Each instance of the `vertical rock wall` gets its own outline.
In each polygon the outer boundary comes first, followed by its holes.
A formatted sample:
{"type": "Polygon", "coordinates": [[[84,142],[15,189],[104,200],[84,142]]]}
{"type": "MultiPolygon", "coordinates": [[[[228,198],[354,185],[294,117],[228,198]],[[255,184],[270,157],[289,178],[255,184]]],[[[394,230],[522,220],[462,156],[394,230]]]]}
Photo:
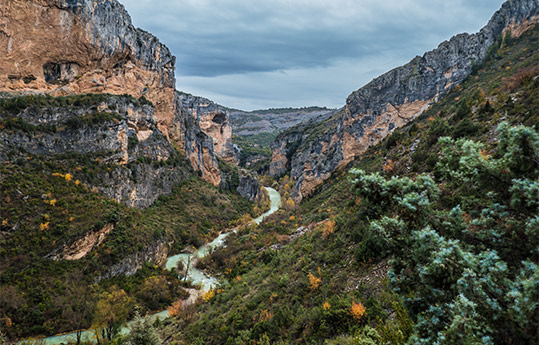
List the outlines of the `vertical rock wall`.
{"type": "Polygon", "coordinates": [[[195,168],[203,172],[203,178],[218,185],[218,168],[211,148],[202,153],[190,151],[193,147],[204,146],[206,138],[186,135],[181,124],[173,123],[182,117],[181,111],[177,108],[174,73],[175,59],[167,47],[151,34],[134,27],[125,8],[117,0],[9,0],[0,2],[0,91],[46,93],[58,95],[93,93],[128,94],[136,98],[143,97],[153,103],[155,109],[153,116],[158,128],[179,150],[184,152],[195,168]],[[204,162],[198,160],[205,155],[209,158],[204,162]],[[195,143],[188,140],[201,140],[195,143]]]}

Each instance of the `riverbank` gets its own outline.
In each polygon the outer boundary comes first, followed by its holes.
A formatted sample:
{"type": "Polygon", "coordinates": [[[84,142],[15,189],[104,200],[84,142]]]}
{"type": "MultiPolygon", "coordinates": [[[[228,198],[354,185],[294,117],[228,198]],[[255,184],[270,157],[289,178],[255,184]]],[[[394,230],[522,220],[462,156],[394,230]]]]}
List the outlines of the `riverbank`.
{"type": "MultiPolygon", "coordinates": [[[[237,229],[235,228],[224,231],[212,241],[200,247],[192,253],[177,254],[168,258],[165,265],[167,270],[171,270],[178,266],[178,262],[182,262],[184,268],[188,266],[187,278],[194,284],[202,287],[199,289],[189,289],[190,296],[181,302],[185,306],[195,303],[197,298],[205,292],[216,286],[219,282],[217,279],[196,268],[194,264],[196,260],[201,259],[210,254],[215,249],[224,246],[226,238],[237,229]]],[[[76,343],[76,332],[37,339],[28,339],[22,340],[17,343],[19,345],[39,343],[41,345],[51,345],[72,343],[76,343]]],[[[281,196],[275,189],[268,187],[264,187],[269,193],[271,205],[269,210],[252,221],[259,225],[264,219],[277,211],[281,205],[281,196]]],[[[81,341],[86,342],[96,342],[95,331],[90,329],[82,332],[81,337],[81,341]]],[[[150,317],[154,319],[158,318],[162,320],[169,317],[168,310],[166,310],[153,314],[150,317]]],[[[131,321],[122,329],[121,333],[127,333],[130,328],[131,321]]]]}

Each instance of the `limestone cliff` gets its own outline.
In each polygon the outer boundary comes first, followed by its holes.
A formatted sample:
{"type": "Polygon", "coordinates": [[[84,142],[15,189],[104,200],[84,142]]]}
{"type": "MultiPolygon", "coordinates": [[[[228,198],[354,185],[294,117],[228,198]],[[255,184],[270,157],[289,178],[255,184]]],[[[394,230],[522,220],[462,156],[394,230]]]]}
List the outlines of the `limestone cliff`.
{"type": "Polygon", "coordinates": [[[191,114],[200,124],[201,130],[213,139],[215,152],[220,158],[229,163],[236,165],[238,164],[238,158],[232,142],[232,129],[227,111],[221,106],[208,99],[184,93],[178,93],[178,97],[183,110],[191,114]]]}
{"type": "Polygon", "coordinates": [[[375,79],[364,87],[351,94],[346,101],[346,114],[343,118],[342,124],[343,128],[342,143],[344,159],[341,165],[348,163],[359,153],[364,152],[367,147],[378,142],[393,131],[395,127],[400,127],[418,116],[434,102],[445,95],[471,73],[473,64],[483,62],[489,48],[504,31],[511,28],[514,35],[521,33],[523,28],[539,21],[539,6],[536,0],[511,0],[504,3],[500,10],[496,12],[488,24],[475,34],[460,34],[442,43],[435,49],[415,58],[407,64],[397,68],[375,79]]]}
{"type": "Polygon", "coordinates": [[[344,107],[292,128],[280,134],[272,144],[272,160],[270,164],[270,175],[277,177],[289,173],[296,181],[295,188],[289,193],[295,200],[301,200],[304,195],[308,195],[334,171],[338,168],[339,164],[343,159],[342,149],[339,144],[340,140],[339,134],[341,118],[344,114],[344,107]]]}
{"type": "Polygon", "coordinates": [[[539,21],[539,5],[537,0],[508,0],[493,16],[486,26],[475,34],[460,34],[442,43],[435,49],[415,58],[404,66],[398,67],[384,74],[353,93],[347,98],[345,110],[334,125],[329,127],[323,122],[313,125],[311,132],[316,132],[317,139],[308,141],[300,126],[283,133],[273,145],[272,175],[279,175],[289,171],[296,182],[294,195],[298,201],[310,193],[334,171],[346,165],[372,145],[376,144],[388,135],[396,128],[404,125],[414,119],[427,109],[434,102],[445,95],[471,73],[474,64],[480,64],[486,58],[488,50],[495,40],[509,30],[513,36],[517,36],[539,21]]]}
{"type": "MultiPolygon", "coordinates": [[[[199,148],[191,148],[190,151],[198,152],[202,155],[193,161],[200,161],[207,165],[207,160],[212,159],[212,166],[219,165],[215,156],[222,160],[222,168],[206,174],[209,176],[218,176],[213,182],[223,189],[234,190],[249,200],[254,200],[258,194],[259,185],[258,181],[254,175],[243,169],[238,169],[238,154],[232,142],[232,128],[230,124],[228,114],[225,108],[206,98],[191,95],[186,93],[177,92],[177,108],[181,110],[184,122],[189,122],[199,124],[196,126],[192,125],[191,128],[200,128],[196,133],[193,131],[187,131],[188,135],[201,136],[205,136],[207,140],[199,140],[196,144],[199,148]],[[205,154],[210,150],[214,150],[215,154],[205,154]]],[[[195,145],[195,140],[186,140],[187,143],[192,143],[195,145]]]]}
{"type": "Polygon", "coordinates": [[[104,279],[110,278],[121,275],[130,276],[134,275],[139,269],[143,267],[144,263],[149,262],[159,266],[164,266],[166,262],[169,252],[168,247],[168,243],[161,241],[154,241],[152,244],[147,246],[141,251],[136,252],[126,257],[118,263],[109,268],[107,271],[96,277],[95,282],[98,282],[104,279]]]}
{"type": "Polygon", "coordinates": [[[94,180],[81,181],[96,189],[106,196],[133,207],[143,208],[148,206],[161,195],[170,193],[174,185],[188,178],[191,172],[187,165],[157,127],[154,121],[153,107],[128,96],[98,95],[89,95],[64,98],[60,100],[43,96],[32,96],[3,99],[24,102],[29,106],[20,106],[20,110],[8,111],[0,111],[0,161],[19,159],[27,154],[48,156],[69,155],[79,155],[100,163],[106,171],[94,180]]]}
{"type": "MultiPolygon", "coordinates": [[[[203,162],[196,160],[204,155],[189,149],[203,144],[187,142],[191,139],[205,141],[205,137],[194,137],[184,134],[183,126],[173,123],[183,116],[177,109],[174,72],[175,60],[168,48],[152,35],[133,26],[130,17],[122,5],[116,0],[12,0],[0,2],[0,87],[0,91],[22,91],[57,95],[93,93],[128,94],[136,98],[144,97],[155,105],[153,116],[159,130],[191,159],[195,168],[203,171],[203,178],[218,185],[218,168],[213,157],[203,162]]],[[[205,154],[212,154],[209,149],[205,154]]]]}
{"type": "Polygon", "coordinates": [[[184,135],[183,141],[185,144],[185,151],[188,152],[188,158],[191,164],[196,170],[201,171],[208,181],[217,186],[221,181],[221,173],[218,167],[218,162],[215,155],[214,148],[214,139],[203,132],[200,126],[200,121],[187,109],[183,107],[183,100],[181,92],[177,92],[176,101],[176,118],[174,122],[175,131],[184,135]]]}

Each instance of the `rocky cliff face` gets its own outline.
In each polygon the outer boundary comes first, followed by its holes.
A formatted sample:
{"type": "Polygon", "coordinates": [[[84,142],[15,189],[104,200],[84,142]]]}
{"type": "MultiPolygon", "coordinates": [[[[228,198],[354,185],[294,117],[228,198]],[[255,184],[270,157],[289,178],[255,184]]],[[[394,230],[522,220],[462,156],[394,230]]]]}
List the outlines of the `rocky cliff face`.
{"type": "Polygon", "coordinates": [[[28,91],[51,92],[55,94],[78,93],[98,93],[129,94],[137,98],[144,96],[156,105],[155,114],[159,129],[166,135],[173,119],[174,99],[174,59],[167,47],[160,43],[154,36],[132,26],[130,18],[123,6],[114,0],[34,0],[30,1],[15,0],[4,2],[0,7],[0,28],[0,48],[4,52],[0,65],[0,84],[3,91],[28,91]]]}
{"type": "Polygon", "coordinates": [[[257,197],[259,193],[260,188],[261,188],[256,175],[246,172],[239,175],[239,184],[236,190],[239,194],[251,201],[254,201],[257,197]]]}
{"type": "Polygon", "coordinates": [[[198,157],[191,156],[192,164],[203,162],[202,170],[219,166],[218,157],[224,162],[223,169],[217,169],[207,172],[206,176],[217,176],[213,183],[223,189],[234,190],[247,199],[253,201],[258,194],[259,184],[255,175],[243,169],[238,169],[238,154],[232,142],[232,130],[227,111],[221,106],[208,99],[177,91],[177,107],[182,115],[181,121],[175,123],[185,123],[186,142],[188,146],[188,151],[197,153],[198,157]]]}
{"type": "Polygon", "coordinates": [[[185,143],[185,151],[191,164],[196,170],[200,171],[207,181],[217,186],[221,183],[221,173],[218,166],[218,162],[215,153],[214,139],[203,132],[200,126],[200,121],[187,109],[183,105],[182,93],[177,92],[176,101],[176,117],[173,125],[175,133],[181,133],[182,137],[182,142],[185,143]]]}
{"type": "Polygon", "coordinates": [[[222,178],[219,186],[221,189],[235,191],[239,193],[242,196],[251,201],[255,201],[255,200],[259,194],[260,185],[257,178],[257,175],[254,173],[245,169],[240,169],[234,166],[231,169],[230,164],[228,167],[224,167],[224,169],[221,169],[221,174],[222,178]]]}
{"type": "Polygon", "coordinates": [[[128,256],[118,263],[109,268],[107,271],[96,277],[95,283],[105,279],[121,275],[130,276],[136,273],[139,269],[143,267],[144,263],[149,262],[159,266],[164,266],[168,256],[168,245],[166,242],[158,241],[147,246],[141,251],[135,253],[128,256]]]}
{"type": "Polygon", "coordinates": [[[56,104],[53,100],[39,95],[38,102],[29,97],[23,97],[30,105],[20,110],[12,112],[0,111],[0,161],[16,159],[27,154],[51,156],[76,154],[107,166],[107,172],[99,175],[96,180],[81,181],[98,190],[106,196],[133,207],[143,208],[148,206],[162,194],[170,193],[174,185],[186,179],[190,175],[190,170],[159,129],[154,121],[153,106],[140,104],[137,100],[127,96],[96,95],[67,98],[65,104],[56,104]],[[48,100],[52,104],[39,107],[31,102],[46,103],[48,100]],[[9,157],[12,152],[20,152],[13,157],[9,157]]]}
{"type": "MultiPolygon", "coordinates": [[[[0,87],[0,91],[23,91],[59,95],[89,93],[128,94],[136,98],[144,97],[155,105],[153,119],[160,131],[193,161],[203,155],[189,150],[193,147],[204,145],[205,138],[200,137],[201,143],[188,142],[185,138],[199,140],[182,132],[182,125],[173,123],[183,116],[177,112],[174,73],[175,59],[167,48],[152,35],[133,26],[129,16],[122,5],[116,0],[14,0],[0,2],[0,87]]],[[[192,165],[203,172],[203,178],[218,185],[218,165],[208,165],[215,159],[208,159],[204,162],[197,161],[192,165]]]]}
{"type": "Polygon", "coordinates": [[[495,41],[498,36],[508,29],[513,28],[514,35],[519,34],[522,28],[538,21],[538,3],[534,0],[513,0],[505,2],[501,9],[497,11],[487,25],[476,34],[460,34],[442,43],[435,49],[415,58],[407,64],[397,68],[375,79],[364,87],[351,94],[346,101],[346,114],[343,120],[343,165],[352,160],[357,154],[365,151],[368,146],[378,142],[398,127],[402,126],[418,116],[434,102],[445,95],[471,73],[472,65],[483,61],[489,48],[495,41]]]}
{"type": "Polygon", "coordinates": [[[345,110],[340,109],[294,127],[280,134],[272,144],[272,160],[270,164],[270,175],[275,177],[284,175],[289,172],[291,177],[296,181],[295,187],[290,193],[291,197],[300,201],[304,195],[308,195],[317,186],[330,176],[332,172],[336,170],[343,159],[342,149],[339,143],[340,122],[345,110]]]}
{"type": "Polygon", "coordinates": [[[286,150],[286,145],[297,141],[297,131],[291,130],[288,139],[283,136],[274,145],[273,150],[272,175],[282,174],[290,166],[292,176],[296,178],[296,199],[300,199],[309,193],[335,170],[346,165],[372,145],[376,144],[388,135],[396,128],[404,125],[417,117],[434,102],[445,95],[471,73],[473,65],[481,63],[485,58],[489,48],[499,36],[510,30],[513,36],[517,36],[539,21],[539,3],[535,0],[509,0],[503,4],[484,28],[476,34],[460,34],[442,43],[435,49],[415,58],[406,65],[396,68],[372,81],[360,89],[354,92],[347,98],[345,111],[340,118],[337,125],[327,130],[322,129],[322,125],[317,125],[322,133],[319,139],[292,152],[286,150]]]}
{"type": "Polygon", "coordinates": [[[208,99],[184,93],[178,93],[178,97],[182,110],[190,114],[199,122],[201,130],[213,139],[215,153],[226,162],[238,165],[238,158],[232,142],[232,129],[227,111],[221,106],[208,99]]]}

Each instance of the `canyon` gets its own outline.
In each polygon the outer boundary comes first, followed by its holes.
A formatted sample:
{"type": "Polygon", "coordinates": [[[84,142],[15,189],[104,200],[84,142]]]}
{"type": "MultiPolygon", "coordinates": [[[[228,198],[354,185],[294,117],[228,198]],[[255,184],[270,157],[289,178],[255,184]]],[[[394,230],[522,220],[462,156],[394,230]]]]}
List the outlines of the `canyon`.
{"type": "Polygon", "coordinates": [[[144,316],[175,305],[174,317],[158,326],[165,344],[204,343],[318,343],[333,344],[352,343],[369,332],[405,340],[421,334],[422,318],[440,329],[461,335],[460,324],[443,324],[435,320],[466,320],[494,315],[495,320],[467,330],[475,335],[497,334],[495,345],[534,337],[534,310],[519,309],[532,295],[526,284],[537,276],[535,258],[537,154],[538,43],[539,3],[535,0],[507,0],[478,33],[457,35],[428,52],[380,76],[348,96],[341,109],[314,107],[240,111],[176,89],[174,55],[156,37],[132,25],[128,12],[117,0],[13,0],[0,3],[0,290],[1,344],[5,335],[10,340],[104,326],[95,321],[109,294],[123,293],[133,314],[136,303],[144,316]],[[470,300],[469,309],[457,309],[463,295],[470,300]],[[435,310],[435,296],[443,301],[445,310],[435,310]],[[195,277],[203,272],[216,278],[204,281],[195,277]],[[426,295],[424,306],[418,306],[414,298],[426,295]],[[70,322],[77,313],[86,317],[77,323],[70,322]],[[89,297],[81,308],[77,296],[89,297]],[[188,260],[197,247],[199,259],[188,260]],[[402,291],[392,287],[410,283],[402,291]]]}

